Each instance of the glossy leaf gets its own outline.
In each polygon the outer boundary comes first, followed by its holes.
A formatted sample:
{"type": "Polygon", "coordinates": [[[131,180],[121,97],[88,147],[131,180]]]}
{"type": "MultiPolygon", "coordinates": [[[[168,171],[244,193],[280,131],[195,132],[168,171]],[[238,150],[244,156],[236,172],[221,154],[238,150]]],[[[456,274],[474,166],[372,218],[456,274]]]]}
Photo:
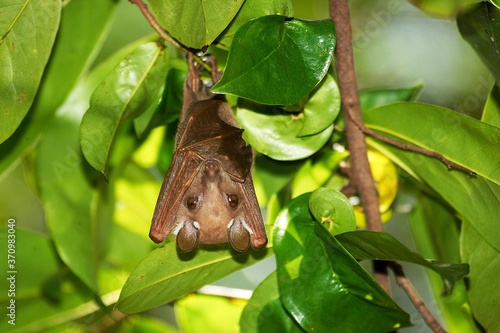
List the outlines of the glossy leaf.
{"type": "Polygon", "coordinates": [[[0,7],[0,56],[2,60],[2,71],[0,71],[0,99],[2,103],[0,109],[0,144],[12,135],[28,112],[37,91],[46,65],[50,55],[59,24],[61,5],[59,1],[44,0],[35,1],[16,0],[2,3],[0,7]]]}
{"type": "Polygon", "coordinates": [[[189,47],[200,49],[211,44],[228,25],[233,19],[245,0],[184,0],[180,1],[172,0],[149,0],[148,3],[162,27],[183,44],[189,47]]]}
{"type": "MultiPolygon", "coordinates": [[[[107,27],[112,17],[113,10],[117,2],[113,0],[89,0],[87,1],[72,1],[67,3],[62,10],[62,15],[57,37],[52,50],[50,62],[45,68],[43,80],[31,110],[18,129],[4,144],[0,145],[0,173],[10,166],[25,150],[34,144],[44,130],[46,122],[53,116],[58,108],[74,87],[78,78],[88,67],[101,45],[101,42],[107,31],[107,27]]],[[[2,13],[0,20],[4,17],[2,13]]],[[[41,1],[36,4],[43,4],[41,1]]]]}
{"type": "Polygon", "coordinates": [[[330,138],[333,131],[333,122],[338,115],[340,107],[340,95],[335,82],[331,76],[327,75],[323,82],[306,103],[301,112],[297,113],[287,112],[280,108],[259,105],[240,99],[237,112],[237,119],[240,126],[245,129],[244,138],[252,147],[261,153],[277,160],[295,160],[308,157],[323,147],[330,138]]]}
{"type": "Polygon", "coordinates": [[[500,80],[500,9],[487,2],[480,2],[472,7],[469,11],[462,13],[457,17],[457,21],[460,32],[463,37],[474,49],[497,80],[500,80]]]}
{"type": "Polygon", "coordinates": [[[82,150],[87,160],[93,167],[107,176],[111,151],[113,145],[121,123],[126,120],[135,118],[153,105],[157,104],[162,94],[167,62],[167,54],[161,46],[155,43],[147,43],[138,48],[124,59],[120,63],[106,78],[91,97],[89,110],[85,113],[80,130],[82,150]]]}
{"type": "Polygon", "coordinates": [[[477,173],[476,178],[459,171],[449,169],[438,160],[389,146],[369,139],[370,144],[390,158],[397,164],[419,180],[423,180],[446,200],[453,208],[470,221],[493,247],[500,249],[500,231],[497,226],[497,218],[500,213],[500,206],[496,204],[500,199],[500,187],[498,183],[500,175],[500,169],[496,168],[500,147],[500,129],[449,110],[430,105],[411,103],[402,103],[380,107],[367,112],[364,118],[368,126],[375,129],[438,152],[451,160],[469,168],[477,173]]]}
{"type": "Polygon", "coordinates": [[[305,194],[292,201],[276,220],[274,234],[274,249],[277,261],[280,298],[284,306],[305,331],[340,331],[385,332],[409,325],[409,317],[373,279],[327,230],[320,222],[315,222],[310,214],[308,206],[310,195],[305,194]]]}
{"type": "Polygon", "coordinates": [[[277,15],[271,15],[258,18],[247,23],[240,27],[235,35],[229,54],[226,67],[222,79],[212,88],[213,92],[236,95],[259,103],[271,105],[290,105],[296,103],[306,96],[323,78],[326,74],[331,62],[335,43],[335,30],[333,21],[329,20],[317,21],[307,21],[296,19],[291,19],[277,15]]]}
{"type": "Polygon", "coordinates": [[[317,89],[312,94],[302,110],[302,115],[304,118],[303,126],[297,136],[301,137],[318,134],[329,127],[337,117],[340,111],[340,93],[337,85],[332,76],[327,74],[317,89]]]}
{"type": "Polygon", "coordinates": [[[449,294],[452,290],[454,285],[457,281],[468,273],[468,265],[464,264],[454,264],[425,259],[418,254],[411,251],[389,234],[362,230],[340,234],[336,236],[337,240],[357,259],[405,261],[421,265],[431,269],[441,275],[444,285],[445,294],[449,294]]]}
{"type": "Polygon", "coordinates": [[[486,330],[496,332],[500,326],[500,319],[497,315],[498,311],[498,300],[500,296],[500,283],[498,279],[500,272],[500,251],[490,245],[471,222],[464,220],[462,227],[462,238],[461,242],[462,254],[462,259],[470,264],[470,275],[469,298],[472,311],[475,317],[486,330]]]}
{"type": "Polygon", "coordinates": [[[322,223],[325,228],[333,235],[339,234],[348,231],[352,231],[356,229],[356,220],[354,214],[353,207],[345,195],[335,189],[323,187],[311,193],[309,204],[309,208],[311,213],[318,222],[322,223]]]}
{"type": "Polygon", "coordinates": [[[285,310],[280,300],[278,285],[277,273],[273,271],[255,290],[252,296],[244,310],[241,316],[240,323],[241,333],[256,333],[293,332],[300,333],[304,332],[300,326],[295,321],[285,310]]]}
{"type": "Polygon", "coordinates": [[[491,3],[495,6],[500,9],[500,0],[490,0],[491,3]]]}
{"type": "Polygon", "coordinates": [[[134,313],[144,311],[168,303],[200,288],[205,285],[216,281],[233,272],[253,264],[267,256],[271,255],[272,251],[268,249],[261,251],[245,253],[211,248],[200,248],[193,253],[178,254],[175,242],[167,244],[163,247],[153,251],[140,262],[131,274],[122,290],[117,306],[119,310],[125,313],[134,313]]]}
{"type": "Polygon", "coordinates": [[[256,18],[269,15],[280,15],[288,17],[294,16],[294,1],[290,0],[245,0],[241,8],[234,19],[229,26],[218,39],[215,46],[227,50],[230,46],[232,44],[233,38],[237,30],[245,23],[256,18]]]}

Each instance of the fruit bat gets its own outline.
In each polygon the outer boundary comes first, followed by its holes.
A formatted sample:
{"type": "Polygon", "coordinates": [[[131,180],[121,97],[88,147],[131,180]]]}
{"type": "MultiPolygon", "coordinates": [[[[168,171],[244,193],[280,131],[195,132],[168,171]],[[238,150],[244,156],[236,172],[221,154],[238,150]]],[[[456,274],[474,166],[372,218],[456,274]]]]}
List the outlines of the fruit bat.
{"type": "MultiPolygon", "coordinates": [[[[254,190],[251,173],[253,161],[252,148],[245,143],[242,137],[243,130],[238,128],[230,106],[222,96],[205,92],[206,88],[200,79],[199,72],[191,57],[188,58],[189,70],[184,87],[182,113],[176,136],[176,144],[171,164],[163,182],[152,220],[150,238],[157,243],[162,242],[172,231],[175,235],[178,249],[183,252],[193,251],[199,243],[213,244],[229,242],[236,251],[246,251],[250,246],[255,249],[260,249],[268,243],[258,202],[254,190]]],[[[217,72],[213,70],[212,76],[215,82],[217,72]]]]}

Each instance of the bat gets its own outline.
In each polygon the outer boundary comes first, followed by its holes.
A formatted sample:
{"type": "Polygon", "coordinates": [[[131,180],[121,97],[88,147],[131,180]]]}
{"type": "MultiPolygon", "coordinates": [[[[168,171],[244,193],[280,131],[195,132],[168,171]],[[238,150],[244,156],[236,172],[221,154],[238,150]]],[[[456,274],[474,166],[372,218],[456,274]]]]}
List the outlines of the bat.
{"type": "MultiPolygon", "coordinates": [[[[176,144],[171,164],[162,184],[153,217],[149,236],[155,243],[161,243],[172,231],[176,236],[177,249],[182,252],[190,252],[200,244],[229,243],[236,251],[246,251],[250,246],[258,250],[267,244],[267,238],[261,213],[254,189],[251,174],[253,155],[251,147],[246,144],[242,137],[243,130],[237,127],[230,105],[220,96],[203,91],[204,84],[200,79],[199,72],[190,56],[188,57],[189,71],[184,85],[182,113],[176,136],[176,144]]],[[[215,82],[214,71],[212,77],[215,82]]]]}

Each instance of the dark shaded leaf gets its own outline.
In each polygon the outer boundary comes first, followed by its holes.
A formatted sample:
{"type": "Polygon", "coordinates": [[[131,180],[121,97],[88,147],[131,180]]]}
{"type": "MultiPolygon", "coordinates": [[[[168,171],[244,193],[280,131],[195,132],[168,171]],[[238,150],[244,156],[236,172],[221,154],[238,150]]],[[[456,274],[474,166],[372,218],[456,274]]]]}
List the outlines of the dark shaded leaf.
{"type": "Polygon", "coordinates": [[[459,279],[468,274],[469,268],[467,264],[454,264],[425,259],[418,254],[411,251],[404,245],[387,233],[364,231],[360,231],[362,230],[340,234],[336,236],[337,240],[342,244],[347,251],[357,259],[400,261],[410,262],[424,266],[431,269],[440,274],[443,280],[445,294],[451,293],[454,285],[459,279]]]}
{"type": "Polygon", "coordinates": [[[281,301],[285,308],[306,331],[331,332],[331,331],[385,332],[409,325],[409,317],[374,280],[326,229],[310,215],[308,205],[310,194],[305,194],[293,200],[276,220],[274,234],[274,246],[278,267],[278,281],[281,301]]]}
{"type": "Polygon", "coordinates": [[[459,30],[464,39],[471,45],[497,80],[500,80],[500,10],[488,2],[480,2],[467,11],[458,15],[457,22],[459,30]]]}
{"type": "Polygon", "coordinates": [[[239,28],[235,36],[229,54],[225,71],[221,79],[213,88],[212,92],[236,95],[259,103],[271,105],[290,105],[296,103],[306,96],[324,77],[330,65],[336,40],[334,24],[332,20],[310,21],[291,19],[277,15],[269,15],[250,21],[239,28]]]}

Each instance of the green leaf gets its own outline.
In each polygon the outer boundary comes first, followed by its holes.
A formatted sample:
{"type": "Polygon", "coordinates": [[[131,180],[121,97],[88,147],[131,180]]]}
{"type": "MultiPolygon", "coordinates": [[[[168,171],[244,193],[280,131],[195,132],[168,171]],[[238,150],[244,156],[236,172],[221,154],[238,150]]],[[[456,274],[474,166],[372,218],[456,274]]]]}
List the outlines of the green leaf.
{"type": "Polygon", "coordinates": [[[140,262],[131,274],[122,290],[117,306],[119,310],[125,313],[134,313],[144,311],[170,302],[198,289],[207,284],[214,282],[231,273],[251,265],[273,253],[270,249],[257,252],[237,253],[230,250],[216,250],[212,247],[200,248],[195,252],[184,254],[177,252],[176,244],[172,242],[167,244],[163,247],[153,251],[140,262]]]}
{"type": "Polygon", "coordinates": [[[345,160],[349,156],[349,152],[346,150],[343,151],[329,150],[319,156],[318,159],[308,159],[297,172],[291,184],[292,198],[308,192],[311,192],[324,185],[325,185],[337,169],[341,161],[345,160]]]}
{"type": "Polygon", "coordinates": [[[323,187],[311,193],[309,204],[309,208],[316,221],[320,222],[333,236],[344,232],[356,230],[356,222],[353,207],[345,195],[335,189],[323,187]]]}
{"type": "Polygon", "coordinates": [[[500,9],[500,0],[490,0],[491,3],[495,6],[500,9]]]}
{"type": "Polygon", "coordinates": [[[61,259],[90,289],[97,293],[96,275],[97,265],[97,249],[92,231],[96,226],[92,224],[90,209],[93,193],[93,188],[90,182],[79,148],[78,128],[80,124],[80,118],[71,114],[73,105],[63,108],[65,112],[59,115],[46,125],[47,131],[40,144],[37,156],[38,172],[38,178],[45,180],[40,183],[40,190],[46,213],[46,221],[61,259]]]}
{"type": "Polygon", "coordinates": [[[273,241],[278,267],[278,276],[280,296],[283,305],[305,331],[329,332],[334,331],[385,332],[409,325],[409,317],[341,245],[319,222],[315,222],[309,212],[308,204],[310,195],[305,194],[292,201],[276,220],[273,241]]]}
{"type": "MultiPolygon", "coordinates": [[[[419,254],[428,258],[436,258],[437,260],[451,262],[461,262],[460,255],[460,234],[458,220],[454,211],[445,206],[441,203],[428,197],[423,195],[419,195],[417,203],[411,213],[411,219],[409,225],[411,229],[413,238],[419,254]]],[[[468,303],[467,291],[464,280],[459,281],[455,286],[452,293],[446,297],[443,297],[442,281],[438,275],[427,270],[426,275],[440,313],[449,332],[475,333],[479,331],[469,310],[463,305],[468,303]]]]}
{"type": "Polygon", "coordinates": [[[306,96],[322,79],[326,74],[331,62],[336,39],[334,24],[332,20],[310,21],[291,19],[277,15],[268,15],[248,22],[239,28],[234,38],[229,54],[225,71],[220,81],[212,88],[212,92],[236,95],[259,103],[273,105],[290,105],[296,103],[306,96]]]}
{"type": "Polygon", "coordinates": [[[413,87],[402,88],[380,89],[364,90],[360,92],[359,96],[361,108],[363,112],[367,111],[376,107],[392,103],[406,101],[415,101],[417,98],[423,87],[423,85],[417,85],[413,87]]]}
{"type": "Polygon", "coordinates": [[[43,73],[51,52],[59,24],[61,5],[60,1],[45,0],[37,1],[16,0],[2,3],[0,7],[0,57],[2,61],[2,71],[0,71],[0,99],[2,103],[0,109],[0,143],[2,143],[14,133],[27,113],[32,104],[40,83],[43,73]]]}
{"type": "Polygon", "coordinates": [[[118,63],[122,56],[122,51],[112,56],[105,62],[94,69],[90,75],[75,88],[69,98],[59,110],[58,116],[49,123],[44,124],[47,132],[40,144],[39,151],[37,155],[38,177],[44,181],[39,184],[43,203],[46,210],[46,219],[57,250],[62,260],[88,287],[97,293],[96,272],[99,249],[95,243],[99,229],[91,217],[91,205],[93,198],[92,178],[89,174],[92,170],[87,168],[80,150],[78,130],[84,113],[87,108],[91,94],[111,69],[118,63]]]}
{"type": "Polygon", "coordinates": [[[278,287],[277,273],[275,271],[268,276],[255,290],[252,296],[244,310],[241,316],[240,323],[241,333],[268,333],[281,332],[285,333],[298,332],[304,332],[300,326],[295,321],[286,311],[281,302],[278,287]]]}
{"type": "Polygon", "coordinates": [[[335,82],[331,76],[327,75],[321,85],[314,91],[301,112],[295,113],[287,112],[280,108],[261,105],[240,99],[236,116],[239,124],[245,131],[243,135],[246,142],[259,152],[277,160],[298,160],[309,156],[320,150],[330,138],[333,131],[333,122],[338,115],[340,107],[340,95],[335,82]]]}
{"type": "Polygon", "coordinates": [[[425,259],[418,254],[411,251],[389,234],[379,232],[363,231],[359,231],[349,232],[337,235],[336,238],[344,247],[347,251],[357,259],[403,261],[418,264],[431,269],[440,274],[443,280],[445,294],[450,294],[456,282],[468,273],[469,269],[468,264],[454,264],[425,259]]]}
{"type": "Polygon", "coordinates": [[[106,78],[93,94],[90,101],[90,107],[83,118],[80,130],[81,134],[80,142],[86,159],[95,169],[101,172],[107,177],[111,150],[116,139],[118,130],[122,122],[136,117],[158,102],[162,93],[167,64],[167,52],[158,43],[148,43],[139,47],[124,59],[120,63],[106,78]]]}
{"type": "Polygon", "coordinates": [[[316,90],[312,92],[311,96],[302,110],[302,115],[304,119],[302,127],[296,137],[302,137],[317,134],[327,129],[337,117],[340,111],[341,99],[338,87],[332,76],[327,74],[316,90]]]}
{"type": "Polygon", "coordinates": [[[232,22],[219,38],[214,46],[227,50],[230,46],[232,44],[233,38],[237,30],[245,23],[256,18],[268,15],[280,15],[288,17],[292,17],[294,13],[294,4],[292,0],[245,0],[241,8],[232,22]]]}
{"type": "Polygon", "coordinates": [[[460,171],[450,170],[438,160],[383,144],[369,138],[369,144],[382,152],[417,179],[424,181],[448,202],[454,209],[471,222],[493,247],[500,250],[500,232],[497,221],[500,214],[500,189],[499,183],[500,170],[496,168],[500,147],[500,129],[449,110],[430,105],[411,103],[399,103],[378,108],[367,112],[364,117],[369,127],[403,139],[440,153],[451,160],[471,169],[477,173],[477,177],[471,177],[460,171]]]}
{"type": "Polygon", "coordinates": [[[437,16],[454,18],[457,12],[459,12],[467,6],[478,1],[476,0],[408,0],[413,4],[429,14],[437,16]]]}
{"type": "Polygon", "coordinates": [[[172,0],[149,0],[148,3],[162,27],[183,44],[191,48],[200,49],[211,44],[228,25],[233,19],[245,0],[184,0],[180,1],[172,0]]]}
{"type": "Polygon", "coordinates": [[[475,5],[469,10],[458,15],[457,22],[459,30],[464,39],[471,45],[497,80],[500,80],[500,10],[487,2],[482,2],[475,5]]]}
{"type": "Polygon", "coordinates": [[[366,112],[364,118],[368,127],[411,143],[439,153],[450,160],[475,172],[479,175],[495,183],[500,185],[500,169],[497,165],[497,156],[500,156],[500,129],[472,118],[463,115],[451,110],[431,105],[416,103],[397,103],[384,106],[366,112]]]}
{"type": "Polygon", "coordinates": [[[484,108],[482,116],[482,121],[492,125],[500,128],[500,85],[497,84],[492,87],[484,108]]]}
{"type": "MultiPolygon", "coordinates": [[[[14,135],[0,146],[0,174],[6,169],[28,148],[33,145],[45,129],[45,124],[52,117],[74,87],[77,80],[89,65],[99,49],[116,5],[116,0],[89,0],[87,1],[71,1],[64,6],[58,33],[51,55],[50,60],[44,71],[44,76],[38,93],[31,110],[14,135]]],[[[35,2],[39,5],[44,2],[35,2]]]]}
{"type": "Polygon", "coordinates": [[[247,302],[246,300],[238,299],[232,299],[225,297],[210,295],[195,294],[184,297],[175,303],[175,309],[177,322],[183,333],[197,333],[201,332],[208,333],[232,332],[236,333],[239,332],[238,327],[238,322],[242,312],[247,302]]]}
{"type": "Polygon", "coordinates": [[[486,331],[497,332],[500,325],[500,319],[498,315],[498,300],[500,296],[500,288],[498,277],[500,274],[500,251],[491,246],[474,226],[465,219],[462,226],[462,240],[461,238],[462,259],[470,264],[470,275],[469,298],[472,311],[475,317],[486,331]]]}

